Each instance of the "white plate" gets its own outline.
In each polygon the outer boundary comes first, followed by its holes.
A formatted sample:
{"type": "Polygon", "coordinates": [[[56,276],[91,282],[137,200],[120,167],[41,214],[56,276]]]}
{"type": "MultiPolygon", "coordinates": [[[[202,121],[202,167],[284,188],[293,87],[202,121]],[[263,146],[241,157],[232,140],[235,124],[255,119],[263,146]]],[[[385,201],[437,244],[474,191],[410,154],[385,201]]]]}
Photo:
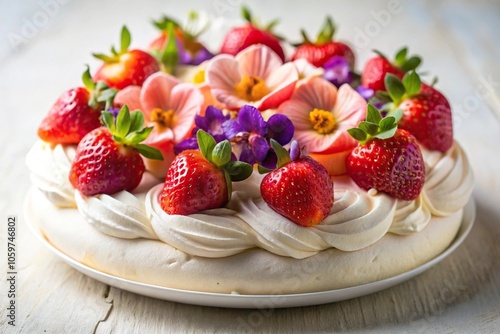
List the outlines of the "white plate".
{"type": "Polygon", "coordinates": [[[462,224],[454,241],[444,252],[430,261],[414,269],[399,275],[367,284],[341,289],[310,293],[279,295],[245,295],[210,293],[175,289],[136,282],[107,274],[86,266],[72,259],[52,246],[31,223],[27,222],[31,230],[46,247],[71,266],[86,275],[111,286],[150,297],[183,303],[207,306],[237,308],[276,308],[306,306],[322,304],[350,299],[366,295],[392,287],[416,276],[427,270],[451,254],[464,240],[472,228],[475,218],[475,204],[471,198],[464,209],[462,224]]]}

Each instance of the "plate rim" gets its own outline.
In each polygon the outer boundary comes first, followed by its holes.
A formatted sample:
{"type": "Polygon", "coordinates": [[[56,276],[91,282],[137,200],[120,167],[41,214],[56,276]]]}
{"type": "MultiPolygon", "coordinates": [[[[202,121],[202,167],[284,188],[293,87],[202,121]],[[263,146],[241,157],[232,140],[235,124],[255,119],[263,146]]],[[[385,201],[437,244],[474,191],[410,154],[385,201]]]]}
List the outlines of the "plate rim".
{"type": "Polygon", "coordinates": [[[460,227],[452,243],[440,254],[423,264],[406,272],[380,280],[360,285],[345,288],[314,292],[276,295],[264,294],[260,295],[238,294],[228,294],[177,289],[135,281],[108,274],[80,263],[58,249],[47,240],[37,226],[30,220],[25,207],[25,219],[30,231],[44,246],[70,266],[85,275],[105,284],[130,292],[158,299],[202,306],[254,309],[296,307],[318,305],[356,298],[383,290],[400,284],[424,272],[440,262],[447,257],[462,244],[470,232],[474,224],[476,216],[476,206],[472,195],[463,209],[463,215],[460,227]]]}

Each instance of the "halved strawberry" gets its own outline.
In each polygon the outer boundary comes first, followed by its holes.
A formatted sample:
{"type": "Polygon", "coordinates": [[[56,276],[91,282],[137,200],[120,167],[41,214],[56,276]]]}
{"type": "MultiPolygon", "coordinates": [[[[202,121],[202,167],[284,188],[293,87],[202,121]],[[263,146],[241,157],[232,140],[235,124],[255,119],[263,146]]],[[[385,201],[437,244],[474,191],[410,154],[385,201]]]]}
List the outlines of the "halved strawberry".
{"type": "Polygon", "coordinates": [[[403,200],[415,200],[420,193],[425,181],[425,166],[421,151],[415,139],[408,131],[397,128],[397,122],[402,115],[400,109],[383,118],[378,110],[371,105],[367,105],[367,120],[360,123],[358,128],[354,128],[347,130],[354,138],[360,141],[360,145],[356,147],[346,159],[346,166],[347,174],[362,188],[368,190],[372,188],[403,200]]]}
{"type": "Polygon", "coordinates": [[[261,193],[264,200],[272,209],[300,226],[309,227],[317,225],[327,217],[333,204],[334,199],[333,192],[333,183],[326,169],[320,164],[309,156],[301,156],[300,150],[296,141],[292,142],[291,157],[289,153],[278,143],[272,139],[271,144],[278,157],[278,167],[265,176],[262,181],[260,187],[261,193]]]}
{"type": "Polygon", "coordinates": [[[111,105],[116,91],[108,88],[108,86],[102,82],[97,83],[93,82],[88,67],[81,77],[85,87],[78,87],[67,90],[56,101],[38,127],[38,135],[43,141],[55,144],[78,144],[85,135],[92,130],[101,126],[100,118],[101,114],[101,110],[105,109],[111,105]]]}
{"type": "Polygon", "coordinates": [[[385,79],[385,84],[388,90],[393,103],[387,106],[393,110],[399,108],[403,111],[403,116],[399,123],[399,127],[408,131],[424,146],[431,150],[447,151],[453,145],[453,126],[451,108],[449,103],[442,93],[436,89],[426,84],[422,84],[419,77],[414,71],[405,75],[402,81],[389,73],[385,79]]]}
{"type": "Polygon", "coordinates": [[[351,48],[346,44],[342,42],[334,41],[333,38],[335,31],[335,27],[331,18],[332,17],[327,17],[326,21],[315,42],[311,42],[304,30],[301,31],[304,41],[299,45],[292,56],[292,60],[303,58],[316,67],[321,67],[328,60],[335,56],[340,56],[347,60],[351,68],[354,68],[355,62],[355,57],[351,48]]]}
{"type": "Polygon", "coordinates": [[[108,112],[103,112],[103,117],[106,127],[100,127],[90,132],[82,139],[77,148],[75,158],[72,164],[69,178],[72,185],[85,196],[91,196],[99,194],[113,194],[122,190],[130,191],[136,188],[140,182],[145,169],[141,154],[152,159],[163,160],[162,155],[158,150],[140,143],[145,140],[153,128],[144,128],[144,118],[142,113],[138,111],[131,114],[125,105],[120,111],[116,119],[108,112]]]}
{"type": "Polygon", "coordinates": [[[189,215],[200,211],[217,208],[225,205],[230,199],[232,191],[232,181],[241,181],[249,177],[254,169],[247,163],[236,161],[231,161],[231,142],[225,140],[217,144],[211,135],[202,130],[198,130],[197,139],[200,150],[185,150],[176,157],[169,168],[159,200],[162,209],[168,214],[189,215]]]}
{"type": "Polygon", "coordinates": [[[234,27],[226,34],[221,47],[220,53],[235,55],[244,49],[255,44],[262,44],[267,46],[273,50],[280,57],[282,61],[285,61],[285,57],[284,52],[280,44],[280,40],[272,32],[272,28],[279,22],[275,20],[270,23],[264,28],[259,27],[246,7],[242,7],[242,14],[244,18],[248,23],[242,26],[234,27]]]}
{"type": "Polygon", "coordinates": [[[374,91],[386,91],[386,87],[384,81],[386,74],[390,73],[401,79],[405,73],[416,69],[421,64],[421,58],[417,56],[411,56],[409,59],[407,55],[408,51],[406,47],[404,47],[397,52],[394,60],[390,61],[387,57],[378,51],[374,51],[378,54],[366,62],[361,75],[361,82],[364,87],[372,89],[374,91]]]}
{"type": "Polygon", "coordinates": [[[136,49],[129,50],[131,39],[130,31],[124,26],[121,31],[120,46],[119,52],[112,46],[110,56],[102,54],[94,54],[95,57],[104,61],[104,63],[97,71],[94,75],[94,81],[103,81],[111,87],[118,89],[122,89],[128,86],[133,85],[141,86],[148,76],[160,70],[158,63],[152,55],[144,51],[136,49]]]}

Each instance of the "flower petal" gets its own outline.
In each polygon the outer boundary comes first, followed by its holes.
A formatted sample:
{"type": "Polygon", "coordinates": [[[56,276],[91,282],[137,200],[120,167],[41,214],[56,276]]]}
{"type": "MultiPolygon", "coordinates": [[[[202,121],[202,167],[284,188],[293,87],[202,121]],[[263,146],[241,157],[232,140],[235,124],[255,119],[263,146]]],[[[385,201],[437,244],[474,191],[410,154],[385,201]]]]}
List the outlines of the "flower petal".
{"type": "Polygon", "coordinates": [[[222,124],[222,129],[226,137],[230,140],[232,140],[237,134],[241,132],[246,132],[243,128],[237,121],[233,120],[228,120],[223,123],[222,124]]]}
{"type": "Polygon", "coordinates": [[[263,110],[277,108],[282,103],[290,98],[294,91],[296,83],[298,79],[298,74],[295,67],[292,63],[287,63],[273,70],[269,76],[265,78],[266,86],[272,91],[265,96],[258,102],[254,105],[260,110],[263,110]]]}
{"type": "Polygon", "coordinates": [[[259,110],[254,107],[249,105],[245,105],[239,110],[238,115],[238,122],[242,127],[245,131],[255,133],[264,137],[267,133],[267,125],[262,116],[259,110]]]}
{"type": "Polygon", "coordinates": [[[168,110],[168,108],[170,97],[170,93],[174,86],[175,86],[181,82],[174,77],[170,75],[166,74],[162,72],[156,72],[147,78],[144,83],[141,92],[140,100],[145,112],[149,115],[150,112],[155,108],[159,108],[163,110],[168,110]]]}
{"type": "Polygon", "coordinates": [[[114,99],[114,104],[120,107],[127,105],[130,110],[132,111],[137,109],[143,111],[142,104],[141,106],[140,97],[141,87],[133,85],[134,86],[128,86],[121,90],[117,93],[114,99]]]}
{"type": "Polygon", "coordinates": [[[330,111],[334,108],[336,102],[337,96],[337,88],[332,84],[326,80],[320,77],[311,77],[298,87],[294,93],[291,99],[305,101],[314,108],[330,111]]]}
{"type": "Polygon", "coordinates": [[[316,67],[308,62],[305,58],[301,58],[294,60],[292,63],[295,67],[297,71],[299,80],[304,79],[315,76],[319,76],[323,75],[324,70],[321,68],[316,67]]]}
{"type": "Polygon", "coordinates": [[[238,64],[234,57],[230,55],[222,54],[215,57],[208,63],[206,71],[206,80],[209,85],[213,95],[217,100],[225,104],[232,109],[237,109],[246,102],[234,95],[234,88],[241,80],[241,76],[238,68],[238,64]]]}
{"type": "Polygon", "coordinates": [[[175,122],[173,126],[174,138],[175,143],[178,143],[187,137],[194,125],[194,118],[200,111],[204,101],[203,96],[199,90],[194,85],[186,83],[182,83],[173,87],[171,94],[171,99],[169,104],[167,105],[168,109],[174,110],[175,114],[175,122]]]}
{"type": "Polygon", "coordinates": [[[174,146],[174,152],[176,155],[183,151],[191,149],[197,149],[199,148],[198,144],[197,139],[196,137],[191,137],[186,139],[185,139],[179,143],[174,146]]]}
{"type": "Polygon", "coordinates": [[[289,118],[284,115],[280,114],[276,114],[271,116],[267,122],[268,126],[268,137],[274,139],[280,143],[281,145],[285,145],[289,143],[293,136],[294,132],[294,128],[293,124],[289,118]]]}
{"type": "Polygon", "coordinates": [[[241,51],[235,58],[238,63],[238,67],[240,74],[252,77],[257,77],[265,80],[270,75],[274,69],[279,68],[282,64],[281,58],[270,48],[262,44],[255,44],[241,51]]]}
{"type": "Polygon", "coordinates": [[[312,124],[309,119],[309,113],[315,108],[307,102],[300,100],[292,99],[281,104],[278,110],[278,113],[282,114],[289,118],[292,123],[293,123],[295,130],[308,130],[313,128],[312,124]]]}
{"type": "Polygon", "coordinates": [[[357,127],[360,122],[366,118],[366,112],[367,104],[365,99],[348,84],[344,84],[339,88],[337,102],[333,111],[338,123],[347,123],[347,126],[353,127],[357,127]]]}
{"type": "Polygon", "coordinates": [[[266,139],[260,136],[252,136],[250,139],[250,144],[252,148],[252,151],[257,161],[261,161],[265,159],[269,150],[269,145],[266,139]]]}
{"type": "Polygon", "coordinates": [[[245,145],[242,145],[240,154],[239,159],[239,161],[247,162],[248,164],[252,165],[256,163],[256,159],[251,148],[248,144],[243,144],[245,145]]]}

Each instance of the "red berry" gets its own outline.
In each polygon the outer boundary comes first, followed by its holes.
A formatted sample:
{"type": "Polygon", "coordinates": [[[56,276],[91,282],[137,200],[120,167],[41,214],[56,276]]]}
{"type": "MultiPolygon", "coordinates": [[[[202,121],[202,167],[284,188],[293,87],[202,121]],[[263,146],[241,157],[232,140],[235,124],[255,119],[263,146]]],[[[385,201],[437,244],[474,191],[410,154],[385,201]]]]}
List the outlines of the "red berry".
{"type": "Polygon", "coordinates": [[[346,160],[346,166],[347,174],[355,181],[357,185],[366,190],[374,188],[380,191],[385,192],[397,198],[405,200],[413,200],[417,198],[420,193],[425,181],[425,166],[421,151],[415,139],[407,130],[397,129],[393,137],[386,139],[372,138],[366,143],[360,145],[353,150],[346,160]]]}
{"type": "Polygon", "coordinates": [[[405,73],[402,69],[398,68],[385,58],[380,56],[377,56],[372,58],[367,61],[362,72],[361,81],[362,85],[375,91],[386,91],[384,80],[387,73],[393,74],[400,79],[402,79],[405,73]]]}
{"type": "Polygon", "coordinates": [[[77,147],[76,154],[70,172],[70,181],[74,187],[84,195],[89,196],[100,194],[113,194],[122,190],[132,190],[138,186],[140,182],[145,169],[143,161],[139,153],[131,147],[115,142],[112,135],[106,127],[101,127],[92,131],[85,136],[77,147]]]}
{"type": "Polygon", "coordinates": [[[38,131],[38,136],[44,141],[55,144],[77,144],[90,131],[101,126],[99,118],[101,114],[100,108],[93,108],[89,106],[89,101],[90,93],[86,88],[81,87],[70,89],[62,94],[54,104],[39,126],[38,131]]]}
{"type": "Polygon", "coordinates": [[[403,101],[399,106],[403,111],[403,117],[399,123],[399,127],[408,131],[424,146],[431,150],[447,151],[453,145],[453,129],[451,109],[448,101],[439,91],[432,87],[424,84],[421,89],[420,93],[403,101]]]}
{"type": "Polygon", "coordinates": [[[207,160],[199,150],[187,150],[180,153],[174,160],[169,168],[159,200],[161,207],[166,213],[171,214],[187,215],[201,211],[220,207],[226,204],[228,200],[228,188],[224,174],[219,168],[207,160]]]}
{"type": "Polygon", "coordinates": [[[278,39],[268,31],[260,29],[249,23],[243,26],[232,28],[226,35],[221,47],[220,53],[235,55],[249,46],[256,44],[262,44],[267,46],[273,50],[284,62],[285,58],[284,52],[278,39]]]}
{"type": "Polygon", "coordinates": [[[272,209],[299,225],[306,227],[314,226],[318,224],[327,217],[333,204],[333,182],[324,167],[310,157],[306,156],[297,159],[288,163],[276,170],[272,171],[263,178],[260,188],[263,199],[272,209]]]}
{"type": "Polygon", "coordinates": [[[316,67],[320,67],[324,65],[324,63],[334,56],[340,56],[346,59],[352,69],[354,67],[355,59],[354,53],[349,46],[341,42],[330,41],[324,44],[304,44],[298,47],[292,57],[292,60],[303,58],[316,67]]]}

